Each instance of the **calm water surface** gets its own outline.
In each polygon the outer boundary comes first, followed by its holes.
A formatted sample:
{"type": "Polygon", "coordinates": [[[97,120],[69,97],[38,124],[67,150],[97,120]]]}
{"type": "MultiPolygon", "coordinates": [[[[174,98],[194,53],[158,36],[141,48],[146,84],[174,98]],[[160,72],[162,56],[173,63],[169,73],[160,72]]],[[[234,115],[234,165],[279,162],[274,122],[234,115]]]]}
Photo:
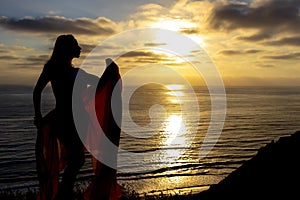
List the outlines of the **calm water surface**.
{"type": "MultiPolygon", "coordinates": [[[[300,129],[300,87],[232,87],[226,88],[227,107],[225,124],[220,136],[213,148],[206,157],[200,158],[200,151],[210,123],[211,115],[211,100],[206,87],[195,87],[191,90],[181,86],[164,87],[160,85],[148,85],[138,89],[130,98],[129,111],[123,115],[122,130],[120,145],[123,151],[119,153],[118,180],[121,184],[125,184],[140,193],[144,193],[173,190],[178,191],[192,191],[196,192],[218,182],[243,163],[255,155],[260,147],[280,137],[289,135],[300,129]],[[188,107],[182,111],[182,105],[188,105],[188,107]],[[190,94],[196,94],[196,99],[190,94]]],[[[0,95],[0,180],[0,190],[11,189],[33,188],[37,186],[34,149],[36,136],[36,130],[32,123],[33,110],[32,101],[32,87],[1,86],[0,95]]],[[[50,111],[54,105],[51,90],[47,90],[43,96],[43,113],[50,111]]],[[[91,176],[91,166],[88,160],[80,173],[79,177],[81,181],[88,180],[91,176]]]]}

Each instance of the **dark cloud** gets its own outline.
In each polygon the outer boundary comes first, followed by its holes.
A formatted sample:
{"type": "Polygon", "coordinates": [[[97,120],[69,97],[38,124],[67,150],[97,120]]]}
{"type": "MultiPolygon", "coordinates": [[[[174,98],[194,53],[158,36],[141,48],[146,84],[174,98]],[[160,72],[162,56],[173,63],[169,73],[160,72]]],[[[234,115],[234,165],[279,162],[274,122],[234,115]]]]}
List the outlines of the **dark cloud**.
{"type": "Polygon", "coordinates": [[[16,52],[28,52],[32,50],[33,49],[28,47],[22,46],[13,46],[5,45],[0,43],[0,53],[2,54],[6,54],[11,55],[15,53],[16,52]]]}
{"type": "Polygon", "coordinates": [[[8,50],[0,49],[0,53],[3,54],[10,53],[10,51],[8,50]]]}
{"type": "Polygon", "coordinates": [[[97,45],[87,44],[80,44],[80,46],[82,49],[82,51],[87,52],[91,52],[96,46],[97,45]]]}
{"type": "Polygon", "coordinates": [[[33,63],[29,62],[20,62],[16,63],[10,65],[14,67],[9,69],[34,69],[38,70],[36,69],[42,70],[43,66],[44,63],[40,64],[33,63]]]}
{"type": "Polygon", "coordinates": [[[50,58],[49,55],[40,55],[36,56],[30,56],[26,58],[27,61],[33,64],[37,64],[46,63],[46,61],[50,58]]]}
{"type": "Polygon", "coordinates": [[[186,29],[181,29],[180,32],[184,34],[197,34],[201,32],[198,28],[184,28],[186,29]]]}
{"type": "Polygon", "coordinates": [[[250,50],[243,51],[245,52],[243,53],[249,54],[253,54],[261,52],[261,50],[250,49],[250,50]]]}
{"type": "Polygon", "coordinates": [[[218,52],[218,54],[227,55],[227,56],[234,55],[240,55],[249,54],[253,54],[261,52],[261,50],[251,49],[247,50],[223,50],[218,52]]]}
{"type": "Polygon", "coordinates": [[[253,28],[273,32],[285,31],[288,32],[296,32],[300,30],[300,18],[299,14],[300,0],[274,0],[272,1],[266,1],[265,3],[258,6],[254,6],[250,4],[242,3],[226,3],[220,4],[213,10],[211,15],[209,19],[209,23],[212,28],[230,30],[242,28],[253,28]]]}
{"type": "Polygon", "coordinates": [[[46,63],[49,58],[49,56],[47,55],[38,55],[26,56],[8,55],[4,55],[0,56],[0,62],[4,63],[8,66],[15,68],[35,68],[39,67],[40,68],[46,63]]]}
{"type": "Polygon", "coordinates": [[[272,68],[277,67],[275,65],[271,64],[258,64],[255,66],[263,68],[272,68]]]}
{"type": "Polygon", "coordinates": [[[162,64],[163,63],[165,65],[172,65],[170,64],[174,65],[174,60],[170,59],[169,58],[160,56],[161,57],[154,57],[140,58],[136,58],[135,62],[146,64],[153,63],[158,63],[162,64]]]}
{"type": "Polygon", "coordinates": [[[278,55],[264,56],[263,58],[267,59],[282,60],[290,60],[288,59],[296,60],[300,59],[300,52],[295,53],[285,54],[278,55]]]}
{"type": "MultiPolygon", "coordinates": [[[[119,49],[122,47],[111,45],[95,44],[85,43],[81,43],[81,39],[79,42],[79,46],[82,48],[82,52],[85,53],[89,53],[94,50],[98,51],[102,53],[108,50],[114,50],[119,49]]],[[[53,47],[50,47],[49,50],[53,51],[53,47]]]]}
{"type": "Polygon", "coordinates": [[[108,19],[101,17],[95,19],[85,18],[71,19],[63,17],[57,16],[53,16],[37,18],[29,18],[15,19],[2,16],[0,19],[0,26],[9,30],[26,32],[35,33],[58,33],[62,32],[67,33],[72,33],[90,35],[109,35],[115,33],[116,29],[116,25],[108,19]]]}
{"type": "Polygon", "coordinates": [[[0,60],[4,60],[7,61],[14,60],[12,61],[17,60],[18,60],[18,57],[9,55],[3,55],[5,56],[0,56],[0,60]]]}
{"type": "Polygon", "coordinates": [[[144,46],[149,47],[154,47],[159,46],[168,45],[165,43],[145,43],[144,46]]]}
{"type": "Polygon", "coordinates": [[[151,53],[153,52],[139,51],[133,51],[129,52],[125,54],[124,54],[120,57],[157,57],[157,54],[151,53]]]}
{"type": "Polygon", "coordinates": [[[295,46],[300,46],[300,36],[296,36],[294,37],[288,37],[282,38],[278,40],[265,42],[264,44],[269,45],[273,45],[275,46],[280,45],[295,46]]]}
{"type": "Polygon", "coordinates": [[[237,37],[238,40],[242,40],[246,41],[251,42],[259,41],[271,38],[271,34],[267,33],[260,32],[260,33],[248,36],[241,36],[237,37]]]}
{"type": "Polygon", "coordinates": [[[171,58],[162,53],[162,54],[155,53],[148,51],[132,51],[122,55],[119,57],[123,62],[128,63],[134,63],[134,65],[146,64],[155,63],[165,64],[170,63],[174,63],[174,62],[173,58],[171,58]]]}

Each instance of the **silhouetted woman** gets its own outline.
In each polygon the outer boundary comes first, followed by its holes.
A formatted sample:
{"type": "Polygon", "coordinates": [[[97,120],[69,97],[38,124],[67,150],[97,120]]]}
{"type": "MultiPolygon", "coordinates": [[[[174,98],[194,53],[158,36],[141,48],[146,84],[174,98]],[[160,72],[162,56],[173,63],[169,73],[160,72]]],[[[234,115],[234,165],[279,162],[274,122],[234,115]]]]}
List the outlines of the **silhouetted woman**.
{"type": "MultiPolygon", "coordinates": [[[[52,55],[48,62],[45,64],[34,89],[33,96],[35,115],[34,123],[39,131],[42,127],[43,120],[41,112],[41,94],[46,85],[50,82],[52,87],[56,102],[56,105],[50,116],[52,123],[52,129],[51,133],[55,133],[60,142],[64,147],[66,154],[66,165],[58,191],[51,191],[52,193],[56,193],[56,199],[72,199],[74,184],[78,173],[85,161],[84,151],[84,147],[79,137],[73,120],[72,107],[72,98],[74,82],[77,74],[81,69],[73,67],[72,62],[73,58],[79,58],[81,52],[81,48],[73,35],[60,35],[56,40],[52,55]]],[[[80,83],[81,87],[75,89],[82,89],[83,93],[89,84],[97,82],[98,77],[87,73],[82,70],[80,83]]],[[[82,110],[84,110],[84,104],[79,104],[75,106],[82,106],[82,110]]],[[[46,199],[51,198],[46,195],[46,199]]],[[[44,162],[50,162],[48,159],[44,162]]],[[[80,118],[85,119],[85,116],[80,118]]],[[[44,177],[40,177],[41,180],[44,177]]],[[[48,188],[49,191],[52,188],[48,188]]]]}

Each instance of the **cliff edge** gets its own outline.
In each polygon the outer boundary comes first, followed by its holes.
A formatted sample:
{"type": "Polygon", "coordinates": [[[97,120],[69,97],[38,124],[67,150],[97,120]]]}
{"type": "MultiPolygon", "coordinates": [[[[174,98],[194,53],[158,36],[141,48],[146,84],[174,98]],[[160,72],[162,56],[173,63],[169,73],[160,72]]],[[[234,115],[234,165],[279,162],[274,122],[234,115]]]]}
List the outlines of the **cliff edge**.
{"type": "Polygon", "coordinates": [[[291,135],[279,138],[279,140],[275,142],[273,141],[260,149],[256,155],[251,159],[247,161],[240,167],[234,171],[224,179],[217,184],[212,186],[206,191],[202,192],[197,195],[197,199],[300,199],[300,130],[291,135]]]}

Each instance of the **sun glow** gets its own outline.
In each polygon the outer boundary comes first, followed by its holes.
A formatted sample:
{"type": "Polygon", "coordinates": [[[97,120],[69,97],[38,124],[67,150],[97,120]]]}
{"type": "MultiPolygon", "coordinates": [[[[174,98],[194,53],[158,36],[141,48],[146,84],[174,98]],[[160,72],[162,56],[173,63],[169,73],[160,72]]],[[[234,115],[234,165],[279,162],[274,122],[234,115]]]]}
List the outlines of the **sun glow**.
{"type": "Polygon", "coordinates": [[[184,30],[193,29],[197,29],[197,24],[193,23],[186,20],[178,19],[171,19],[161,18],[154,22],[149,26],[156,29],[153,33],[154,39],[153,37],[153,42],[161,45],[155,47],[152,51],[159,54],[161,48],[167,58],[174,64],[181,66],[185,64],[183,63],[193,62],[195,58],[193,54],[200,51],[205,45],[201,36],[197,34],[190,34],[184,33],[184,30]],[[182,38],[186,37],[186,39],[182,38]]]}
{"type": "Polygon", "coordinates": [[[161,18],[152,24],[151,23],[151,27],[156,28],[161,28],[170,30],[174,31],[178,31],[177,32],[181,30],[191,28],[195,28],[196,26],[195,24],[187,21],[175,19],[171,19],[161,18]]]}
{"type": "MultiPolygon", "coordinates": [[[[155,22],[150,25],[152,28],[156,28],[165,29],[177,32],[180,32],[189,29],[197,29],[197,24],[190,22],[186,20],[176,19],[172,19],[160,18],[155,22]]],[[[199,45],[204,48],[205,44],[201,36],[193,34],[184,34],[188,37],[193,40],[199,45]]]]}

